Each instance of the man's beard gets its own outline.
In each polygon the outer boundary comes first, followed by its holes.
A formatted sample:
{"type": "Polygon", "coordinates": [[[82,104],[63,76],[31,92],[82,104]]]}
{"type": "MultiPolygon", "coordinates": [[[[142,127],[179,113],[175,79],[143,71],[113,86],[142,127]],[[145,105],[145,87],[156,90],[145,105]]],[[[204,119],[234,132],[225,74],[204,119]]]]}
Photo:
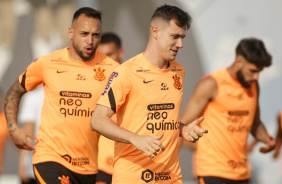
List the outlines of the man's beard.
{"type": "Polygon", "coordinates": [[[243,75],[242,70],[243,69],[241,69],[236,72],[236,73],[238,80],[243,87],[246,88],[248,88],[252,85],[246,81],[243,75]]]}
{"type": "Polygon", "coordinates": [[[92,50],[94,51],[90,54],[84,54],[82,49],[81,51],[78,46],[77,47],[75,43],[74,45],[74,48],[80,57],[84,60],[88,61],[92,60],[93,56],[95,52],[95,50],[92,50]]]}

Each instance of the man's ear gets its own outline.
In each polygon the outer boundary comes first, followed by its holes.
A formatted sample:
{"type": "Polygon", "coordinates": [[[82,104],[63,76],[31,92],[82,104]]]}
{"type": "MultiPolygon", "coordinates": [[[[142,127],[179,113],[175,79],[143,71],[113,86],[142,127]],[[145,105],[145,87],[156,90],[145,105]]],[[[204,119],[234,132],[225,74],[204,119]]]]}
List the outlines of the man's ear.
{"type": "Polygon", "coordinates": [[[156,39],[158,39],[159,28],[156,26],[152,26],[151,29],[152,36],[156,39]]]}
{"type": "Polygon", "coordinates": [[[241,68],[243,65],[245,60],[244,59],[242,56],[238,55],[237,57],[236,55],[236,58],[234,62],[236,66],[236,67],[241,68]]]}
{"type": "Polygon", "coordinates": [[[68,30],[68,38],[71,40],[73,37],[73,28],[70,27],[68,30]]]}

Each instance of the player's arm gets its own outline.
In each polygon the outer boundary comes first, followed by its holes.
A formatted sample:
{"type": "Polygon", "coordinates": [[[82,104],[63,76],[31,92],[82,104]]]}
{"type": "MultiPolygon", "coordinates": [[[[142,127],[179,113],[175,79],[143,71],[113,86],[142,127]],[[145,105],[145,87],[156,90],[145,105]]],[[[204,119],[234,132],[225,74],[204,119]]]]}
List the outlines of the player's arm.
{"type": "Polygon", "coordinates": [[[281,123],[281,115],[279,114],[277,118],[278,127],[277,129],[276,140],[275,138],[276,142],[276,145],[275,150],[273,156],[275,158],[277,158],[279,156],[281,147],[282,139],[281,123]]]}
{"type": "Polygon", "coordinates": [[[28,133],[24,130],[18,127],[17,120],[19,105],[22,95],[26,93],[26,91],[21,85],[18,80],[11,86],[6,95],[5,101],[5,105],[4,109],[7,122],[7,126],[10,136],[11,139],[18,148],[23,149],[32,150],[34,149],[29,142],[27,138],[29,137],[31,138],[35,138],[34,136],[28,133]]]}
{"type": "Polygon", "coordinates": [[[91,121],[91,129],[99,133],[112,140],[124,143],[131,144],[151,158],[153,158],[160,150],[160,149],[164,150],[164,148],[162,144],[162,143],[158,140],[162,138],[163,134],[162,134],[158,136],[144,136],[138,135],[122,128],[120,127],[111,120],[111,117],[114,113],[114,111],[107,107],[97,104],[97,105],[94,111],[91,121]]]}
{"type": "MultiPolygon", "coordinates": [[[[251,131],[252,134],[257,140],[266,144],[266,146],[260,148],[260,152],[265,153],[266,153],[273,150],[275,147],[275,140],[268,134],[266,129],[264,125],[261,121],[260,116],[260,110],[258,98],[257,99],[257,106],[255,115],[254,120],[254,122],[251,131]]],[[[257,82],[257,87],[258,95],[259,97],[259,86],[257,82]]]]}
{"type": "Polygon", "coordinates": [[[205,108],[209,102],[215,99],[217,94],[217,85],[215,80],[211,76],[207,76],[203,78],[202,78],[195,88],[189,100],[183,113],[181,118],[181,122],[183,122],[180,127],[180,136],[181,136],[188,141],[194,142],[198,140],[199,138],[203,136],[203,133],[207,133],[208,131],[203,129],[198,126],[199,123],[203,121],[203,117],[199,117],[201,118],[195,120],[201,113],[205,108]]]}

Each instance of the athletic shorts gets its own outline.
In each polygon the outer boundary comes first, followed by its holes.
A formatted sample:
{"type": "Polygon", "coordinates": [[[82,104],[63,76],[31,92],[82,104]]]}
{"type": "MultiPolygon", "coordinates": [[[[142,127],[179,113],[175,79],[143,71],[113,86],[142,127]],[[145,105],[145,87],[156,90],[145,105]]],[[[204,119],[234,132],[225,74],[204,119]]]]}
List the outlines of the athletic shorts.
{"type": "Polygon", "coordinates": [[[198,177],[198,184],[251,184],[249,180],[248,179],[246,180],[233,180],[217,177],[213,177],[207,176],[209,177],[198,177]]]}
{"type": "Polygon", "coordinates": [[[21,181],[21,184],[37,184],[36,179],[30,178],[29,177],[29,181],[25,182],[26,181],[21,181]]]}
{"type": "Polygon", "coordinates": [[[42,162],[44,163],[35,164],[33,168],[34,170],[35,177],[38,184],[83,184],[94,184],[96,180],[96,174],[90,175],[84,175],[76,173],[72,171],[71,171],[60,164],[55,162],[42,162]]]}
{"type": "Polygon", "coordinates": [[[112,182],[112,175],[106,173],[100,170],[99,169],[97,175],[96,180],[96,184],[111,184],[112,182]]]}

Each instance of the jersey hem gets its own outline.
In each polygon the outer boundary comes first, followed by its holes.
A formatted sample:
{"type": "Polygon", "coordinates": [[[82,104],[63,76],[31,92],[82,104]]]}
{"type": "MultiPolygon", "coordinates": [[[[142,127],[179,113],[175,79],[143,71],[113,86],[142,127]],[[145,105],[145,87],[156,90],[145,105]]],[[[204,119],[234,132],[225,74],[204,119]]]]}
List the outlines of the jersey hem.
{"type": "Polygon", "coordinates": [[[216,177],[232,180],[237,180],[235,181],[240,180],[245,180],[250,179],[250,175],[249,177],[240,177],[236,178],[228,177],[225,175],[224,176],[213,174],[208,174],[198,175],[197,173],[197,177],[216,177]]]}
{"type": "Polygon", "coordinates": [[[59,164],[72,171],[73,172],[78,173],[76,174],[87,175],[91,175],[96,174],[98,173],[98,169],[96,172],[94,170],[93,172],[89,171],[84,171],[78,170],[72,167],[68,167],[70,166],[66,164],[64,164],[61,162],[57,160],[43,160],[39,161],[35,161],[31,164],[34,164],[32,165],[46,162],[55,162],[59,164]]]}
{"type": "Polygon", "coordinates": [[[113,175],[113,172],[109,172],[103,169],[99,168],[98,167],[98,171],[101,171],[107,174],[112,175],[113,175]]]}

